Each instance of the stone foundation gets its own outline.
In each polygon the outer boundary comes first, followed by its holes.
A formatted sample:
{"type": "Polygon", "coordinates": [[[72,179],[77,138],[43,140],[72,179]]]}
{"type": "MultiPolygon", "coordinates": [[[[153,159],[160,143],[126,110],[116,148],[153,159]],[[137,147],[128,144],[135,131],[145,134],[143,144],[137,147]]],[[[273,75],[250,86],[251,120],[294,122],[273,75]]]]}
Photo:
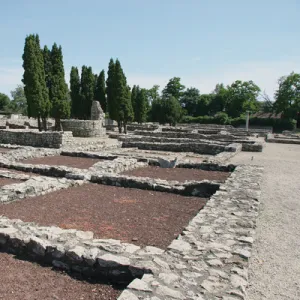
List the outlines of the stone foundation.
{"type": "Polygon", "coordinates": [[[60,148],[64,142],[69,141],[72,137],[72,132],[42,132],[31,130],[7,130],[0,130],[0,143],[5,144],[21,145],[28,146],[36,147],[53,148],[60,148]]]}
{"type": "Polygon", "coordinates": [[[102,120],[76,120],[73,119],[69,120],[61,120],[61,123],[64,131],[70,131],[72,132],[74,137],[96,137],[105,136],[106,134],[106,129],[103,127],[102,120]]]}
{"type": "Polygon", "coordinates": [[[167,151],[178,152],[191,152],[195,153],[202,154],[216,155],[222,152],[236,152],[236,147],[230,146],[235,144],[228,145],[216,144],[210,143],[212,144],[202,143],[193,143],[191,144],[187,142],[185,143],[168,142],[164,143],[145,142],[139,141],[129,141],[125,140],[122,145],[124,148],[131,147],[136,147],[140,149],[151,150],[167,151]]]}

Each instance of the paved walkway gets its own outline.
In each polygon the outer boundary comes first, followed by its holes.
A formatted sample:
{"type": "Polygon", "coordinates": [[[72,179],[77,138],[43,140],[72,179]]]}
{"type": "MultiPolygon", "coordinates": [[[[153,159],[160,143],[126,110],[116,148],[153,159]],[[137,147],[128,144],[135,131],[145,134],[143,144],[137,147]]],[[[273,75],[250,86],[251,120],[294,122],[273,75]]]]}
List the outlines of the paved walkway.
{"type": "Polygon", "coordinates": [[[249,300],[262,300],[266,299],[273,300],[300,300],[300,145],[274,144],[268,144],[262,153],[242,152],[229,162],[262,165],[266,168],[262,185],[262,194],[260,214],[257,224],[256,240],[254,245],[253,254],[250,264],[250,285],[248,289],[249,300]]]}

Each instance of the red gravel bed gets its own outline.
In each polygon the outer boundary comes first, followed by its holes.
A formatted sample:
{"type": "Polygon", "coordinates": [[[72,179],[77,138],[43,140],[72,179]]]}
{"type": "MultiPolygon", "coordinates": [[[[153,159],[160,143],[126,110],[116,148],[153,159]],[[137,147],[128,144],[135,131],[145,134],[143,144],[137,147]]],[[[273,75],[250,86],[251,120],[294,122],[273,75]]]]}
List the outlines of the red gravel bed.
{"type": "Polygon", "coordinates": [[[39,174],[30,172],[19,171],[14,169],[2,168],[0,168],[0,171],[5,171],[18,174],[33,176],[39,176],[39,174]]]}
{"type": "Polygon", "coordinates": [[[182,231],[189,222],[205,204],[207,199],[196,197],[186,197],[174,194],[94,184],[86,184],[81,186],[57,191],[45,195],[0,205],[0,215],[4,215],[10,218],[15,218],[48,226],[55,225],[63,228],[85,230],[94,232],[96,238],[113,238],[143,246],[150,245],[165,249],[182,231]]]}
{"type": "Polygon", "coordinates": [[[35,158],[31,159],[23,160],[20,162],[27,164],[40,164],[53,166],[54,165],[59,165],[83,169],[87,169],[91,167],[96,163],[103,160],[99,159],[89,158],[80,157],[62,156],[47,156],[45,157],[35,158]]]}
{"type": "Polygon", "coordinates": [[[0,153],[5,153],[9,151],[14,150],[14,149],[2,147],[0,147],[0,153]]]}
{"type": "Polygon", "coordinates": [[[228,178],[230,174],[229,172],[209,171],[197,169],[179,168],[163,168],[156,166],[149,166],[135,169],[130,171],[126,171],[121,174],[140,177],[144,177],[157,178],[167,180],[175,180],[180,182],[184,182],[186,180],[195,180],[199,181],[204,180],[215,180],[224,181],[228,178]]]}
{"type": "Polygon", "coordinates": [[[4,253],[0,253],[0,272],[1,276],[0,285],[0,299],[11,300],[18,300],[22,299],[27,300],[56,300],[73,300],[77,299],[92,300],[116,300],[121,292],[108,285],[77,280],[62,272],[54,271],[48,267],[43,267],[35,263],[30,262],[17,259],[11,255],[4,253]]]}
{"type": "Polygon", "coordinates": [[[7,178],[0,177],[0,187],[11,184],[20,183],[25,181],[15,179],[7,178]]]}

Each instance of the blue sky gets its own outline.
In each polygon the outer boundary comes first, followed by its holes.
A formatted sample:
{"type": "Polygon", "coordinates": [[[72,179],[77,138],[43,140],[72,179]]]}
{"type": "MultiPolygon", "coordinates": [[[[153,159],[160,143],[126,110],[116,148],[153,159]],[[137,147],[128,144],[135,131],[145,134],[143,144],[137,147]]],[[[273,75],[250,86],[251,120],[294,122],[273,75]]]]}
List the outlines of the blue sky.
{"type": "Polygon", "coordinates": [[[54,0],[50,1],[34,0],[2,0],[0,12],[0,91],[7,94],[21,82],[23,72],[21,59],[26,35],[32,33],[39,33],[42,46],[46,44],[51,47],[54,42],[62,45],[67,82],[69,79],[69,72],[72,65],[80,67],[84,64],[92,66],[95,72],[106,71],[110,57],[119,58],[130,85],[137,84],[147,89],[157,83],[163,87],[171,77],[177,76],[182,78],[182,83],[188,87],[195,86],[204,94],[212,91],[216,83],[229,84],[238,79],[254,81],[271,96],[276,88],[278,78],[293,71],[300,72],[300,0],[294,0],[170,0],[116,0],[112,1],[92,0],[54,0]]]}

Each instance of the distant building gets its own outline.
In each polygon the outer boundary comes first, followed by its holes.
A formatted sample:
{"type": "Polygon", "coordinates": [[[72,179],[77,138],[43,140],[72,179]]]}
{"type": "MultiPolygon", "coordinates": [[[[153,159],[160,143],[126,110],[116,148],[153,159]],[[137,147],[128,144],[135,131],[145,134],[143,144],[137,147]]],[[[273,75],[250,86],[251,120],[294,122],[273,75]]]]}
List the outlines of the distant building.
{"type": "Polygon", "coordinates": [[[253,114],[250,116],[256,118],[271,119],[269,118],[274,119],[279,119],[283,118],[283,114],[282,112],[277,114],[273,112],[272,113],[258,112],[253,114]]]}

